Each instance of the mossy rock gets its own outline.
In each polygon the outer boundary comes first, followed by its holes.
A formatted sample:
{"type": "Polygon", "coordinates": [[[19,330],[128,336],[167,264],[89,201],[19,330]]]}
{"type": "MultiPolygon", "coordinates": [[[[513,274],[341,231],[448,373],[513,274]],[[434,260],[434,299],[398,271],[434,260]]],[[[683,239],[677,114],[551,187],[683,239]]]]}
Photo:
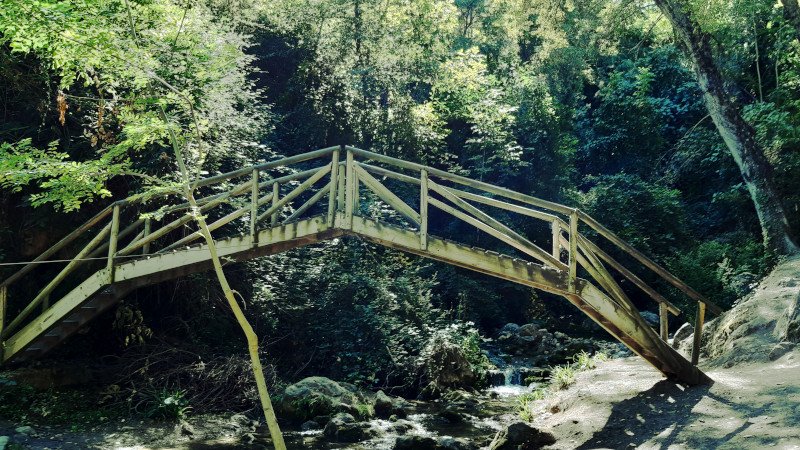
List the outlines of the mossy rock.
{"type": "Polygon", "coordinates": [[[362,418],[368,418],[375,414],[370,400],[354,386],[344,383],[339,383],[326,377],[308,377],[286,388],[281,402],[281,410],[286,416],[298,421],[305,421],[320,416],[332,416],[341,412],[349,413],[362,418]]]}

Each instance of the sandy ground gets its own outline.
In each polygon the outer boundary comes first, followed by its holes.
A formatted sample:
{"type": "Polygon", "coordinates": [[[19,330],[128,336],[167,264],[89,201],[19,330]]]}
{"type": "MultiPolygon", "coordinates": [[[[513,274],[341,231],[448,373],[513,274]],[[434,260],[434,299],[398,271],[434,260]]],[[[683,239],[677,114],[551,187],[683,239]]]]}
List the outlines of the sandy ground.
{"type": "Polygon", "coordinates": [[[534,424],[552,430],[558,440],[552,449],[638,448],[645,449],[760,449],[765,448],[800,449],[800,348],[772,362],[738,366],[734,368],[711,369],[707,372],[716,382],[711,386],[684,387],[667,381],[641,358],[634,357],[609,361],[601,364],[594,370],[580,373],[574,385],[537,405],[542,411],[534,424]]]}

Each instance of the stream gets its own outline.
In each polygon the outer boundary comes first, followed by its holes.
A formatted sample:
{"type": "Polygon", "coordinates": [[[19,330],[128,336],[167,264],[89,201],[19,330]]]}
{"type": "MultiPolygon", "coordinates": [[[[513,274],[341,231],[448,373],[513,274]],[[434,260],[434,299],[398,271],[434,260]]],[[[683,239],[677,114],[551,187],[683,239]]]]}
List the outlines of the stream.
{"type": "MultiPolygon", "coordinates": [[[[493,386],[474,393],[459,391],[457,397],[430,401],[411,400],[407,409],[407,417],[393,421],[375,418],[364,422],[375,432],[375,437],[355,443],[332,442],[320,429],[303,431],[296,426],[283,429],[288,450],[313,449],[319,450],[338,449],[363,450],[369,449],[392,450],[399,436],[419,436],[437,439],[448,438],[474,443],[474,447],[463,447],[455,446],[451,448],[475,448],[487,446],[498,431],[509,422],[518,419],[517,404],[519,395],[529,391],[533,388],[522,384],[527,374],[543,371],[519,366],[509,365],[492,373],[491,379],[493,386]]],[[[191,448],[206,449],[258,449],[271,446],[268,431],[262,426],[254,436],[252,443],[194,443],[191,448]]]]}

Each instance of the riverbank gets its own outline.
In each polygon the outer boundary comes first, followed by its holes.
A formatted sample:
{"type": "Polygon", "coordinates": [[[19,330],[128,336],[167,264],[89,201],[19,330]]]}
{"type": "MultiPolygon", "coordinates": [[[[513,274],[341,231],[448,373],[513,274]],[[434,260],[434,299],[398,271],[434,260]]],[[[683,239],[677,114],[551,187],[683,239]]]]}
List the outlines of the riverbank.
{"type": "Polygon", "coordinates": [[[571,387],[539,402],[540,414],[535,416],[534,425],[553,431],[558,443],[546,448],[557,449],[632,448],[655,449],[688,449],[711,448],[760,449],[765,448],[800,449],[800,351],[795,350],[772,362],[713,369],[707,372],[715,382],[712,386],[685,387],[666,381],[640,358],[626,358],[602,363],[594,370],[580,373],[571,387]]]}

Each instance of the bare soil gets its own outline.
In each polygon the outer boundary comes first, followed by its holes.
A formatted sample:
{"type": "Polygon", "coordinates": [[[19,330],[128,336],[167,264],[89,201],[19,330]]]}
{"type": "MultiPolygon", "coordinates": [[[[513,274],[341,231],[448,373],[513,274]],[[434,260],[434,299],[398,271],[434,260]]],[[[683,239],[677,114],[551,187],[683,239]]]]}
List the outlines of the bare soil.
{"type": "Polygon", "coordinates": [[[715,382],[712,386],[686,387],[667,381],[643,360],[635,357],[602,362],[595,370],[579,373],[575,385],[541,402],[541,412],[534,424],[552,430],[558,440],[552,449],[638,448],[647,449],[761,449],[765,448],[800,449],[800,351],[793,351],[775,361],[707,371],[715,382]]]}

